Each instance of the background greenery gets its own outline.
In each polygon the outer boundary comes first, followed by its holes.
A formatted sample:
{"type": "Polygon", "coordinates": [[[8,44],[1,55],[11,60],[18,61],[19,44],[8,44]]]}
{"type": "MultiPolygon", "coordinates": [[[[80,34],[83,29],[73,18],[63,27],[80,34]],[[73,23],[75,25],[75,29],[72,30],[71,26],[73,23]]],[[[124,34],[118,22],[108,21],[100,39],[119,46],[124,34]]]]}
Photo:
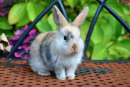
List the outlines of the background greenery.
{"type": "MultiPolygon", "coordinates": [[[[88,59],[97,60],[105,60],[103,59],[112,60],[120,60],[118,59],[128,60],[130,57],[130,35],[118,21],[104,8],[100,14],[96,24],[93,31],[87,52],[86,51],[87,57],[88,59]]],[[[3,32],[5,33],[7,37],[13,37],[16,30],[19,29],[27,24],[29,24],[34,21],[37,16],[54,0],[19,0],[12,4],[12,5],[8,15],[4,17],[0,17],[0,36],[3,32]]],[[[89,12],[87,17],[84,23],[81,27],[81,36],[84,41],[85,41],[86,36],[93,18],[96,11],[99,5],[99,3],[95,0],[63,0],[63,4],[64,6],[70,22],[72,22],[80,12],[81,10],[87,6],[88,8],[89,6],[89,12]]],[[[120,0],[107,0],[107,4],[125,20],[130,27],[130,3],[121,3],[120,0]]],[[[49,31],[57,30],[57,26],[55,24],[53,20],[52,13],[51,9],[36,25],[35,28],[37,28],[40,33],[43,33],[49,31]]]]}

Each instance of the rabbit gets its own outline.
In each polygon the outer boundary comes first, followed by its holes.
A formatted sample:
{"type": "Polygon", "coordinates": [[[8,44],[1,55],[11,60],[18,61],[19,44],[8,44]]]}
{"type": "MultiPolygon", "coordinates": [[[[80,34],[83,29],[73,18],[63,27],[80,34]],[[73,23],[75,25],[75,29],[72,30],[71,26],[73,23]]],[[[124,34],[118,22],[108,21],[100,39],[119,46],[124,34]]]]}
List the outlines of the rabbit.
{"type": "Polygon", "coordinates": [[[52,14],[53,12],[53,18],[56,25],[58,26],[58,30],[56,31],[50,31],[45,33],[39,34],[36,38],[32,43],[30,49],[30,57],[29,64],[34,72],[40,75],[42,75],[46,76],[50,75],[50,71],[54,71],[55,75],[56,75],[57,79],[61,80],[70,79],[74,79],[75,77],[75,72],[78,66],[81,62],[82,56],[83,58],[84,43],[80,36],[80,27],[85,19],[87,15],[89,8],[87,7],[80,13],[72,23],[68,23],[68,22],[63,15],[55,5],[54,4],[52,14]]]}

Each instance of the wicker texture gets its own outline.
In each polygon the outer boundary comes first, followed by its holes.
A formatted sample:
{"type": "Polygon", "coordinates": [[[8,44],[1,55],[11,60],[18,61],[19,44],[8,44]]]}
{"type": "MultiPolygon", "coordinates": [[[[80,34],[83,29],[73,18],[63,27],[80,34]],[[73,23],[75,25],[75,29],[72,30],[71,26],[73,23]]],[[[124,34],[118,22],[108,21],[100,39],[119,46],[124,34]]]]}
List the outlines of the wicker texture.
{"type": "Polygon", "coordinates": [[[27,65],[27,61],[11,61],[11,63],[10,63],[4,58],[3,57],[0,61],[0,87],[130,87],[130,62],[126,63],[118,63],[114,62],[101,64],[96,64],[92,62],[85,62],[80,65],[76,72],[76,78],[73,80],[57,80],[54,74],[53,74],[50,76],[41,76],[31,71],[30,66],[27,65]]]}

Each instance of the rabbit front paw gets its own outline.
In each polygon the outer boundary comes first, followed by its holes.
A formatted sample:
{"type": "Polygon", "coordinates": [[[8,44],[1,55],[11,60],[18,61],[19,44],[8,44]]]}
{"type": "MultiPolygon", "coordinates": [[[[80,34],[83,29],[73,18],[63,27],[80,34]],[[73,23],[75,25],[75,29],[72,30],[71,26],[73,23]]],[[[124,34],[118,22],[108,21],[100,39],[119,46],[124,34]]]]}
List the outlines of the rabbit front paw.
{"type": "Polygon", "coordinates": [[[64,77],[62,78],[58,78],[56,79],[62,80],[66,80],[66,78],[64,77]]]}
{"type": "Polygon", "coordinates": [[[58,78],[56,79],[62,80],[66,80],[66,76],[59,75],[55,76],[58,78]]]}
{"type": "Polygon", "coordinates": [[[75,77],[75,75],[71,75],[73,76],[67,76],[68,79],[74,79],[75,77]]]}
{"type": "Polygon", "coordinates": [[[38,75],[48,76],[51,75],[49,71],[38,71],[38,73],[37,71],[38,75]]]}

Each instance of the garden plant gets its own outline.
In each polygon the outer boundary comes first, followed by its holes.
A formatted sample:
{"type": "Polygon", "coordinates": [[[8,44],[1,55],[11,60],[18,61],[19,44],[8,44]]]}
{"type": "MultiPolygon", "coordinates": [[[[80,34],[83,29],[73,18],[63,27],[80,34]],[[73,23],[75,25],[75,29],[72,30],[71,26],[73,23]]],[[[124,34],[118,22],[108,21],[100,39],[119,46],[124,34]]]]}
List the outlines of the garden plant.
{"type": "MultiPolygon", "coordinates": [[[[130,41],[130,35],[124,28],[107,10],[103,8],[101,12],[94,28],[94,30],[91,37],[88,48],[86,52],[86,57],[84,57],[85,59],[98,60],[129,60],[130,58],[130,45],[129,47],[130,41]]],[[[12,47],[13,47],[17,41],[27,28],[30,24],[53,0],[0,0],[0,35],[5,32],[6,38],[7,36],[11,46],[12,47]]],[[[70,22],[72,22],[74,19],[80,12],[83,8],[88,7],[89,7],[89,12],[87,17],[84,23],[81,27],[81,36],[84,41],[85,41],[89,28],[95,13],[98,7],[99,3],[95,0],[63,0],[63,4],[70,22]]],[[[13,58],[16,58],[29,59],[29,54],[30,44],[33,39],[37,36],[37,34],[46,32],[50,31],[54,31],[57,30],[57,27],[53,20],[52,14],[52,10],[50,10],[36,25],[29,33],[26,39],[23,41],[14,54],[13,58]]],[[[126,21],[126,22],[130,27],[130,0],[107,0],[107,4],[122,18],[126,21]]],[[[4,51],[4,55],[2,57],[7,55],[7,51],[4,51]]]]}

